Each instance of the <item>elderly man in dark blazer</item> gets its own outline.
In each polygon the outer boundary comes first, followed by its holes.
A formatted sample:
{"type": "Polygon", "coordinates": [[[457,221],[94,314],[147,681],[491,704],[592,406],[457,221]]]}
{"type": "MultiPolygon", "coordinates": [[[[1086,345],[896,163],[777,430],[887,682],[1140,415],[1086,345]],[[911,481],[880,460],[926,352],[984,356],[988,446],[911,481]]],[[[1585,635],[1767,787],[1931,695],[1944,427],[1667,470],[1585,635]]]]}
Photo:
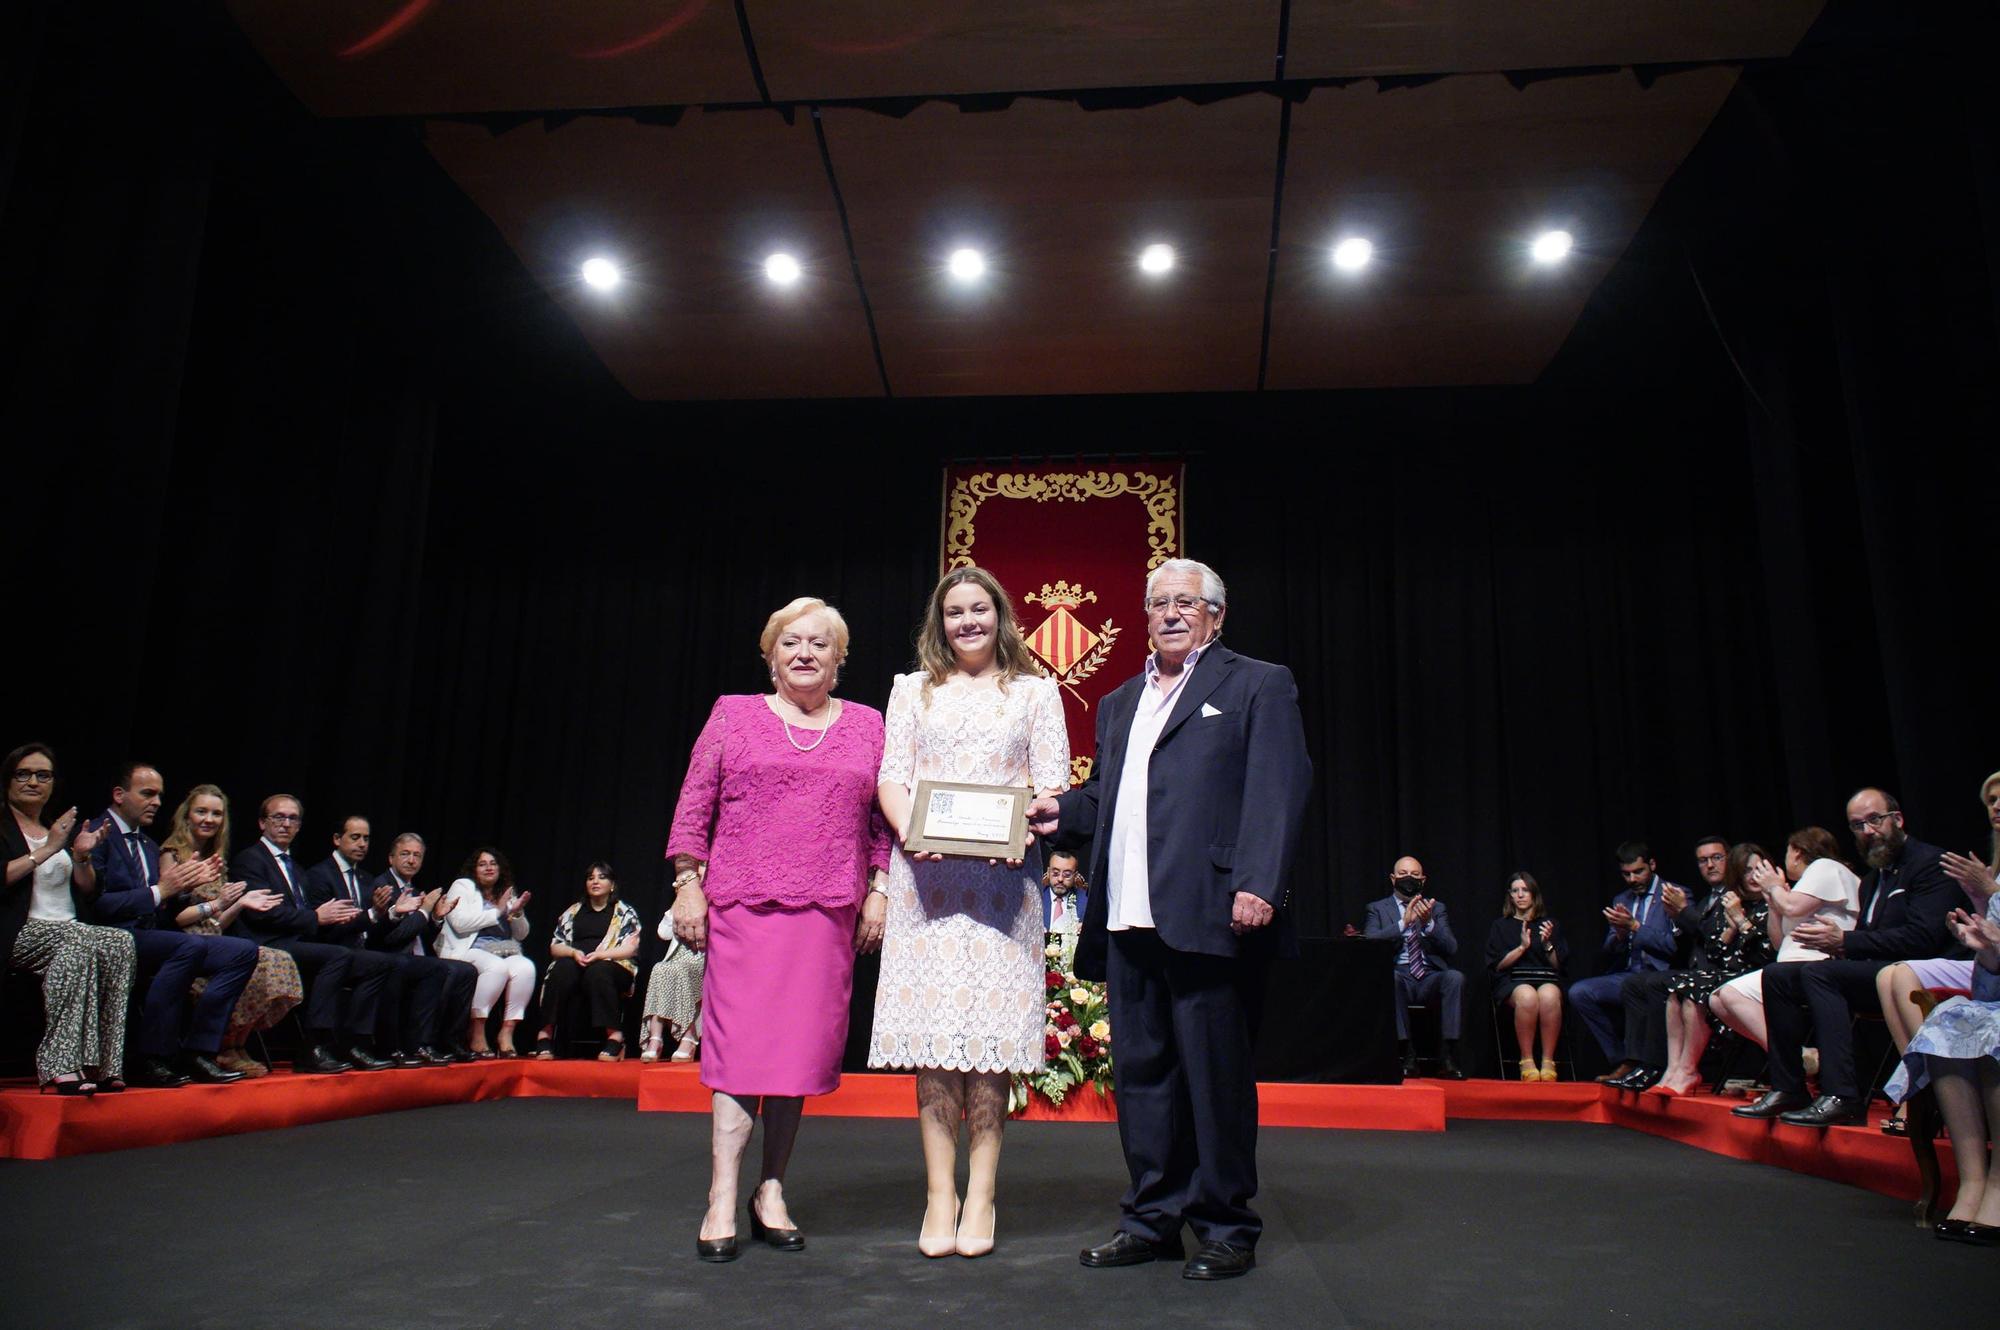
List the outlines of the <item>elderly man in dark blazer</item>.
{"type": "Polygon", "coordinates": [[[1411,855],[1396,860],[1390,875],[1391,894],[1368,905],[1363,928],[1364,935],[1377,940],[1401,939],[1394,975],[1396,1023],[1404,1076],[1414,1075],[1417,1069],[1408,1020],[1408,1007],[1413,1003],[1427,1004],[1438,1011],[1442,1041],[1440,1076],[1455,1080],[1464,1079],[1456,1058],[1462,1023],[1463,975],[1449,966],[1457,948],[1445,903],[1424,895],[1427,879],[1421,862],[1411,855]]]}
{"type": "Polygon", "coordinates": [[[1294,681],[1286,668],[1238,655],[1216,641],[1226,612],[1226,589],[1214,571],[1191,559],[1161,563],[1148,579],[1144,603],[1153,650],[1142,673],[1104,698],[1097,716],[1097,767],[1088,783],[1056,799],[1036,799],[1030,815],[1036,830],[1062,846],[1091,845],[1087,878],[1093,885],[1075,961],[1080,977],[1108,979],[1120,1136],[1131,1180],[1114,1237],[1080,1254],[1086,1267],[1122,1266],[1184,1256],[1180,1228],[1191,1226],[1201,1246],[1182,1271],[1190,1279],[1227,1279],[1252,1269],[1261,1222],[1249,1204],[1256,1190],[1257,1096],[1250,1057],[1269,956],[1295,950],[1287,882],[1312,777],[1294,681]]]}

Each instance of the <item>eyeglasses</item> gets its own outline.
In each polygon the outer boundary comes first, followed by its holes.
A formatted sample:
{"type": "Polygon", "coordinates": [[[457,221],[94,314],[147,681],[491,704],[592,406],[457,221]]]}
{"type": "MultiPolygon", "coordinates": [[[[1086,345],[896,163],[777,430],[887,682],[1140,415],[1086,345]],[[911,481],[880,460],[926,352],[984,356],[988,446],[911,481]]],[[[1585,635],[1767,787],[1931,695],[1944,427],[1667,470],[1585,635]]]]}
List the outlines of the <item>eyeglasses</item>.
{"type": "Polygon", "coordinates": [[[1050,869],[1047,873],[1052,880],[1068,880],[1073,879],[1079,875],[1076,870],[1050,869]]]}
{"type": "Polygon", "coordinates": [[[266,820],[274,823],[287,824],[297,823],[301,821],[301,815],[296,813],[273,813],[266,815],[266,820]]]}
{"type": "Polygon", "coordinates": [[[1145,611],[1149,614],[1162,614],[1170,607],[1182,615],[1194,613],[1197,609],[1206,610],[1211,603],[1199,597],[1188,595],[1158,596],[1146,598],[1143,603],[1145,611]]]}
{"type": "Polygon", "coordinates": [[[1878,812],[1857,820],[1851,820],[1846,824],[1851,832],[1858,834],[1864,830],[1875,831],[1880,829],[1886,822],[1897,814],[1889,812],[1878,812]]]}
{"type": "Polygon", "coordinates": [[[55,777],[53,770],[16,769],[11,775],[11,779],[16,783],[23,784],[51,784],[55,777]]]}
{"type": "Polygon", "coordinates": [[[1726,862],[1727,855],[1720,853],[1709,854],[1697,856],[1696,862],[1700,865],[1720,864],[1726,862]]]}

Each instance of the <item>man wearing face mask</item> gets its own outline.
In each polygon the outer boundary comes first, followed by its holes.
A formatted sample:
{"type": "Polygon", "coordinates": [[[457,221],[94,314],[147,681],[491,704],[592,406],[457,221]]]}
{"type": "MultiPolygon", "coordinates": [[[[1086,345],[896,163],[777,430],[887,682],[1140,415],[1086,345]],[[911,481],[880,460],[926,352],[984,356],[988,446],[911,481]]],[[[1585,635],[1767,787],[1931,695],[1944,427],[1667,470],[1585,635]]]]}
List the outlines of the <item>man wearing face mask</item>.
{"type": "Polygon", "coordinates": [[[1908,837],[1899,803],[1887,792],[1869,787],[1856,793],[1847,804],[1847,823],[1869,871],[1860,884],[1861,922],[1851,931],[1823,919],[1809,919],[1793,928],[1790,938],[1829,956],[1825,961],[1772,963],[1761,971],[1769,1038],[1771,1091],[1753,1104],[1732,1110],[1737,1116],[1819,1127],[1865,1121],[1866,1100],[1856,1072],[1851,1033],[1854,1012],[1880,1012],[1876,973],[1894,961],[1964,954],[1948,931],[1946,915],[1963,897],[1958,885],[1944,872],[1942,850],[1908,837]],[[1820,1094],[1808,1103],[1801,1050],[1812,1043],[1820,1050],[1820,1094]]]}
{"type": "Polygon", "coordinates": [[[1409,1031],[1408,1008],[1413,1002],[1438,1011],[1443,1044],[1439,1075],[1447,1080],[1465,1079],[1456,1062],[1461,1031],[1463,976],[1448,964],[1457,947],[1445,904],[1423,894],[1428,881],[1421,862],[1411,855],[1397,860],[1390,874],[1391,895],[1369,904],[1363,930],[1367,938],[1401,940],[1394,974],[1397,1033],[1404,1077],[1416,1075],[1417,1061],[1409,1031]]]}

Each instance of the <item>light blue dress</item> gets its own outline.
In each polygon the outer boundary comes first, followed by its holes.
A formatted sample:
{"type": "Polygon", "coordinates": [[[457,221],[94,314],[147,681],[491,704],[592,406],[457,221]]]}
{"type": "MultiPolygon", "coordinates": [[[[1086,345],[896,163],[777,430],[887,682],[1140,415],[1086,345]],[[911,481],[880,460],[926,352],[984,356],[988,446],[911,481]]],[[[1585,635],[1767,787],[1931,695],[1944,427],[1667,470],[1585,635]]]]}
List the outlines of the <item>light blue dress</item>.
{"type": "MultiPolygon", "coordinates": [[[[1900,1103],[1931,1081],[1929,1058],[1972,1060],[1991,1057],[2000,1062],[2000,975],[1976,964],[1972,973],[1971,998],[1954,997],[1938,1005],[1913,1037],[1902,1063],[1883,1091],[1891,1101],[1900,1103]]],[[[2000,923],[2000,892],[1989,898],[1986,917],[2000,923]]]]}

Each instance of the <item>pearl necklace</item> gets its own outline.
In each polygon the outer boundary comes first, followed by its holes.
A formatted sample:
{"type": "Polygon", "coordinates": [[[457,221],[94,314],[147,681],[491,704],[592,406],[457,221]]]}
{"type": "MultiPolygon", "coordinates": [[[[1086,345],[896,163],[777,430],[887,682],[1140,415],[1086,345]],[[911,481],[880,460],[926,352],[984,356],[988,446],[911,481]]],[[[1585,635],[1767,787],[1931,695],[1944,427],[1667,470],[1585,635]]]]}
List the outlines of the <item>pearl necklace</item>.
{"type": "MultiPolygon", "coordinates": [[[[778,713],[788,742],[797,752],[810,753],[823,743],[832,723],[830,701],[829,699],[829,721],[826,727],[819,728],[816,732],[818,736],[811,745],[802,745],[793,736],[789,720],[780,712],[778,713]]],[[[814,732],[810,726],[802,726],[798,728],[814,732]]]]}

